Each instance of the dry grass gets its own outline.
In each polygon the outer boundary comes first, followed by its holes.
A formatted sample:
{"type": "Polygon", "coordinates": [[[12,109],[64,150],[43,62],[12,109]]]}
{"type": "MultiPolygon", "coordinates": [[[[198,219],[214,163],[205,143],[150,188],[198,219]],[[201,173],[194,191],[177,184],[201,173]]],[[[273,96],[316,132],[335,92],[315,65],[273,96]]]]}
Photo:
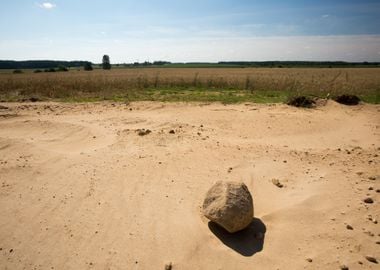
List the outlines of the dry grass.
{"type": "Polygon", "coordinates": [[[22,74],[0,73],[0,99],[5,100],[18,100],[32,96],[36,96],[42,99],[56,99],[77,100],[90,99],[169,100],[221,100],[230,97],[232,102],[247,101],[254,101],[253,97],[258,94],[270,97],[283,97],[279,101],[290,95],[313,95],[321,97],[332,96],[340,94],[356,94],[368,101],[378,103],[380,88],[380,69],[374,68],[346,68],[342,69],[328,68],[272,68],[143,68],[137,69],[114,69],[110,71],[96,70],[90,72],[73,70],[69,72],[51,73],[36,73],[26,72],[22,74]]]}

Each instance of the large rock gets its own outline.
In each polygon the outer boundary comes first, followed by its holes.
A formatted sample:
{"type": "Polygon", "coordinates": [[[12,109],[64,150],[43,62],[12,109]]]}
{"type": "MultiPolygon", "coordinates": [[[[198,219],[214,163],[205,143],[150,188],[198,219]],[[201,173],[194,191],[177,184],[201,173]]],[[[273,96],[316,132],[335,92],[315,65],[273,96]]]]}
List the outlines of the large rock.
{"type": "Polygon", "coordinates": [[[219,181],[210,188],[206,195],[203,205],[203,213],[209,220],[218,224],[231,233],[233,233],[245,229],[252,221],[254,213],[253,210],[253,199],[247,187],[244,183],[234,182],[225,182],[219,181]]]}

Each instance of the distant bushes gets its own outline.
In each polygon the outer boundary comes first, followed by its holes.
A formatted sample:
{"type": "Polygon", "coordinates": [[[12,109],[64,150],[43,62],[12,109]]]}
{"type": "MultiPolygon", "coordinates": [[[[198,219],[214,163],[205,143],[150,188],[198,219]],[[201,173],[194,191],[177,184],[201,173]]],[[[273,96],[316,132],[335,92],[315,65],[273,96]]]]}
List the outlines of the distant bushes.
{"type": "Polygon", "coordinates": [[[58,67],[58,71],[65,72],[69,71],[67,67],[62,65],[59,65],[58,67]]]}
{"type": "Polygon", "coordinates": [[[19,74],[23,73],[23,71],[19,69],[17,69],[12,72],[15,74],[19,74]]]}
{"type": "Polygon", "coordinates": [[[84,70],[87,71],[92,71],[93,69],[92,64],[90,62],[86,62],[84,65],[84,70]]]}

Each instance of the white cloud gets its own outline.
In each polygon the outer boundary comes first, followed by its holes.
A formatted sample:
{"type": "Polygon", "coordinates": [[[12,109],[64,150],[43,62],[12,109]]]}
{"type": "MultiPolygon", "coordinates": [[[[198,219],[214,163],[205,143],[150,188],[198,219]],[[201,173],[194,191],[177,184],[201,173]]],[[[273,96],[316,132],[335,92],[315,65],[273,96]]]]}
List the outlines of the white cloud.
{"type": "Polygon", "coordinates": [[[323,17],[321,18],[327,18],[331,15],[325,14],[321,16],[323,17]]]}
{"type": "Polygon", "coordinates": [[[54,8],[57,6],[53,3],[47,2],[43,2],[42,4],[38,4],[39,7],[45,9],[49,10],[54,8]]]}

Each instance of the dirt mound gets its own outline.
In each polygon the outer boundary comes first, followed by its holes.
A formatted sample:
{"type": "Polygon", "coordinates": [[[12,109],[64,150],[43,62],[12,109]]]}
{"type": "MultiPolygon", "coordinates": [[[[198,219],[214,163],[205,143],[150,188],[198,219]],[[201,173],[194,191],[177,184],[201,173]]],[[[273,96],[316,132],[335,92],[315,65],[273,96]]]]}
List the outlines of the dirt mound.
{"type": "Polygon", "coordinates": [[[334,98],[335,101],[341,104],[353,106],[354,105],[358,105],[360,102],[360,98],[354,95],[341,95],[334,98]]]}

